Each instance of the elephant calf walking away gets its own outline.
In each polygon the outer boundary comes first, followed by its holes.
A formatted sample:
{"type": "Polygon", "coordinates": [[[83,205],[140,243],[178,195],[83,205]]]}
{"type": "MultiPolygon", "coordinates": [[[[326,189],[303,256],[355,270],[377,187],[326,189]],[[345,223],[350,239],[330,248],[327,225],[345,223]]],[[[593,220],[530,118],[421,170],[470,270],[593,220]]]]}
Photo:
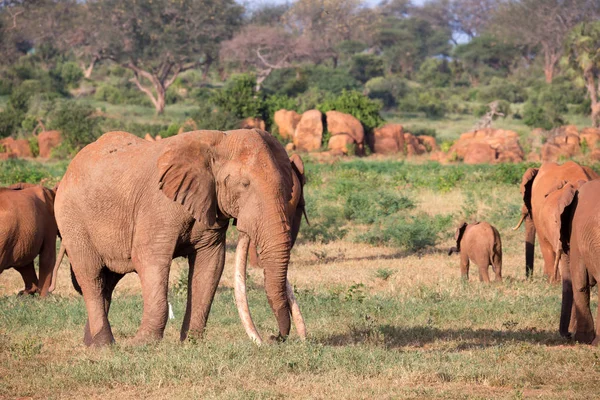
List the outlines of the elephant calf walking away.
{"type": "Polygon", "coordinates": [[[24,184],[17,184],[7,188],[0,188],[0,273],[5,269],[14,268],[21,274],[26,288],[20,293],[27,294],[33,294],[39,292],[42,297],[46,296],[49,292],[56,255],[57,226],[54,215],[54,206],[55,192],[40,185],[24,184]],[[39,254],[39,281],[34,268],[34,260],[39,254]]]}
{"type": "Polygon", "coordinates": [[[502,282],[502,247],[500,235],[496,228],[486,222],[480,222],[469,224],[465,222],[458,227],[455,233],[456,247],[452,247],[449,251],[449,255],[455,252],[460,253],[461,259],[461,276],[468,281],[469,266],[471,260],[479,267],[479,277],[480,281],[489,282],[488,268],[490,264],[495,274],[495,281],[502,282]]]}
{"type": "MultiPolygon", "coordinates": [[[[149,142],[125,132],[109,132],[79,152],[69,166],[57,192],[56,216],[75,279],[83,295],[89,317],[83,341],[88,345],[105,345],[114,341],[108,317],[113,289],[125,273],[137,272],[141,281],[143,301],[142,323],[133,341],[142,342],[162,338],[168,315],[167,291],[170,264],[174,257],[187,256],[189,265],[187,306],[181,331],[182,341],[190,334],[202,336],[224,265],[226,232],[231,218],[236,219],[239,238],[236,254],[235,281],[235,296],[242,323],[248,335],[257,343],[262,342],[249,313],[245,281],[248,248],[251,241],[260,248],[259,257],[264,270],[267,298],[278,324],[280,338],[285,339],[290,332],[291,320],[300,321],[298,305],[288,291],[287,271],[291,247],[291,221],[286,209],[292,197],[292,167],[284,149],[278,141],[268,133],[260,130],[237,130],[228,132],[210,131],[189,132],[156,142],[149,142]]],[[[298,333],[304,338],[305,326],[297,326],[298,333]]]]}

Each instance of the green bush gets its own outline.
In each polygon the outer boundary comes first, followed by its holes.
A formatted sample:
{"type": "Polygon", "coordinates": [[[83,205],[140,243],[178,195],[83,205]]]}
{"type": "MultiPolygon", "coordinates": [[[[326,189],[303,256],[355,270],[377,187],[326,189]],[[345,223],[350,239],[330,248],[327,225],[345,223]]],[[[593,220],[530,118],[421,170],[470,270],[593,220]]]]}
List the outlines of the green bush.
{"type": "Polygon", "coordinates": [[[352,57],[350,64],[350,75],[360,82],[364,83],[373,78],[384,75],[384,62],[381,57],[370,54],[357,54],[352,57]]]}
{"type": "Polygon", "coordinates": [[[394,214],[401,210],[411,209],[415,207],[414,202],[407,197],[400,195],[393,191],[383,189],[381,190],[367,190],[351,192],[347,198],[344,207],[344,215],[346,219],[368,224],[374,223],[379,218],[384,218],[394,214]]]}
{"type": "Polygon", "coordinates": [[[190,117],[195,121],[199,129],[216,130],[224,131],[238,128],[240,120],[239,118],[226,111],[217,108],[212,106],[208,103],[202,103],[195,112],[192,113],[190,117]]]}
{"type": "Polygon", "coordinates": [[[101,132],[118,131],[123,131],[131,133],[137,136],[143,137],[147,133],[154,137],[154,136],[159,135],[163,132],[167,131],[170,125],[158,124],[142,124],[134,122],[120,120],[114,119],[106,119],[101,126],[101,132]]]}
{"type": "Polygon", "coordinates": [[[527,94],[523,85],[511,82],[505,79],[494,77],[487,86],[483,86],[478,90],[477,95],[478,101],[488,103],[496,100],[503,100],[509,103],[521,103],[527,100],[527,94]]]}
{"type": "Polygon", "coordinates": [[[0,138],[7,137],[13,134],[17,130],[21,123],[24,117],[23,113],[15,110],[12,108],[8,108],[4,111],[0,112],[0,138]]]}
{"type": "Polygon", "coordinates": [[[387,108],[395,107],[398,103],[400,99],[407,95],[409,89],[405,80],[397,77],[386,78],[382,77],[377,77],[366,82],[365,87],[366,87],[368,96],[373,99],[378,99],[382,102],[384,107],[387,108]]]}
{"type": "Polygon", "coordinates": [[[69,87],[77,87],[79,83],[83,77],[83,72],[77,64],[73,62],[64,62],[66,63],[59,64],[56,69],[60,76],[64,84],[69,87]]]}
{"type": "Polygon", "coordinates": [[[86,145],[96,140],[101,135],[100,126],[102,119],[95,114],[95,110],[91,106],[73,101],[62,101],[57,106],[54,111],[50,114],[48,128],[61,131],[63,139],[63,143],[56,149],[59,156],[66,156],[77,151],[86,145]]]}
{"type": "Polygon", "coordinates": [[[223,89],[215,92],[213,100],[216,105],[224,111],[232,115],[240,120],[247,117],[262,117],[262,99],[255,90],[256,82],[255,77],[247,74],[239,74],[232,77],[227,83],[223,89]]]}
{"type": "Polygon", "coordinates": [[[409,132],[415,136],[426,136],[437,137],[437,133],[436,129],[432,128],[419,127],[413,126],[405,126],[404,128],[405,132],[409,132]]]}
{"type": "Polygon", "coordinates": [[[268,131],[275,134],[274,130],[275,126],[273,117],[275,112],[282,109],[291,110],[297,110],[297,105],[295,100],[286,96],[278,95],[267,96],[264,102],[264,109],[265,121],[266,127],[268,131]]]}
{"type": "MultiPolygon", "coordinates": [[[[511,105],[507,101],[501,100],[498,103],[497,112],[504,114],[504,119],[511,114],[511,105]]],[[[477,117],[481,117],[485,115],[490,109],[489,104],[483,104],[474,109],[474,115],[477,117]]],[[[494,120],[498,118],[498,115],[494,115],[494,120]]]]}
{"type": "Polygon", "coordinates": [[[99,101],[105,101],[109,103],[114,105],[123,104],[124,99],[122,94],[120,90],[112,85],[106,84],[101,84],[96,90],[94,94],[94,100],[99,101]]]}
{"type": "Polygon", "coordinates": [[[308,209],[307,214],[311,216],[311,225],[306,224],[302,226],[300,234],[300,239],[310,242],[316,242],[325,244],[337,240],[344,238],[348,231],[341,226],[343,222],[340,218],[341,211],[338,207],[330,206],[325,206],[320,209],[318,213],[311,208],[310,204],[314,204],[307,201],[308,209]]]}
{"type": "Polygon", "coordinates": [[[343,91],[342,94],[334,99],[325,101],[317,108],[324,113],[331,110],[343,112],[351,115],[360,120],[368,132],[380,125],[384,122],[380,114],[382,106],[380,102],[370,99],[359,92],[353,91],[343,91]]]}
{"type": "Polygon", "coordinates": [[[346,70],[342,68],[331,68],[321,65],[307,68],[304,73],[306,76],[308,87],[334,94],[339,94],[346,90],[358,90],[362,84],[346,70]]]}
{"type": "Polygon", "coordinates": [[[378,223],[374,224],[369,231],[364,234],[358,236],[357,240],[363,242],[376,245],[384,245],[398,247],[410,252],[416,252],[435,245],[439,238],[439,233],[449,228],[452,222],[452,215],[446,216],[437,215],[433,217],[426,214],[419,214],[421,215],[408,217],[400,216],[390,217],[382,220],[378,223]]]}
{"type": "Polygon", "coordinates": [[[429,118],[441,118],[445,115],[446,111],[446,106],[444,102],[439,95],[430,91],[419,93],[418,97],[417,110],[423,112],[429,118]]]}
{"type": "Polygon", "coordinates": [[[420,66],[417,76],[418,81],[428,86],[439,87],[445,87],[449,86],[452,78],[452,73],[447,61],[434,58],[428,58],[420,66]]]}

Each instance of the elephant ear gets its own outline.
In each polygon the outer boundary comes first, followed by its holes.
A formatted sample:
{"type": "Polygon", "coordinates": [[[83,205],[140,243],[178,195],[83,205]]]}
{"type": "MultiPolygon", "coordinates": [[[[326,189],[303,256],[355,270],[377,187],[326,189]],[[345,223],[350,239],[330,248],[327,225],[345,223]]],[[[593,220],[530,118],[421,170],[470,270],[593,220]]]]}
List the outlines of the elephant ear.
{"type": "Polygon", "coordinates": [[[294,154],[289,158],[293,170],[296,174],[300,180],[300,181],[303,186],[306,182],[304,171],[304,164],[300,156],[296,154],[294,154]]]}
{"type": "Polygon", "coordinates": [[[223,133],[216,131],[195,131],[178,135],[170,139],[160,155],[157,162],[160,190],[170,199],[180,204],[197,220],[209,227],[215,223],[217,215],[217,207],[215,181],[212,170],[212,146],[222,138],[223,133]]]}
{"type": "Polygon", "coordinates": [[[460,252],[461,247],[460,244],[462,240],[465,231],[468,224],[467,222],[463,222],[456,230],[455,234],[456,246],[456,251],[460,252]]]}
{"type": "Polygon", "coordinates": [[[537,168],[528,168],[522,178],[520,189],[522,196],[523,194],[523,199],[524,203],[528,210],[531,216],[531,202],[532,188],[533,182],[538,173],[539,169],[537,168]]]}
{"type": "Polygon", "coordinates": [[[560,193],[557,202],[557,208],[556,221],[558,225],[559,243],[557,243],[557,249],[559,244],[561,245],[564,252],[568,252],[570,239],[572,214],[576,206],[578,190],[580,183],[585,183],[584,181],[580,181],[575,184],[568,183],[559,189],[560,193]]]}

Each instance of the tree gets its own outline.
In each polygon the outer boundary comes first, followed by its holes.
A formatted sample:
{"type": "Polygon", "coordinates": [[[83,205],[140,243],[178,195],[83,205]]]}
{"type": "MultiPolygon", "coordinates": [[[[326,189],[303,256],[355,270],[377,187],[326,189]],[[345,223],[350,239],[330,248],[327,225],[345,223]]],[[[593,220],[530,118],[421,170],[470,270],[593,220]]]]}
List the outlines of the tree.
{"type": "Polygon", "coordinates": [[[572,32],[568,35],[566,42],[567,53],[566,58],[571,68],[582,76],[591,102],[591,116],[594,127],[600,127],[600,101],[599,103],[600,92],[600,22],[585,24],[581,24],[575,27],[572,32]]]}
{"type": "Polygon", "coordinates": [[[131,70],[134,76],[132,80],[138,88],[149,97],[159,114],[164,111],[166,91],[173,83],[181,72],[198,67],[214,59],[214,55],[220,42],[229,38],[241,23],[243,8],[233,0],[133,0],[125,2],[118,0],[97,0],[88,3],[95,22],[89,26],[90,30],[96,33],[90,41],[89,51],[101,57],[105,57],[131,70]]]}
{"type": "Polygon", "coordinates": [[[363,0],[297,0],[283,17],[284,24],[306,40],[311,46],[311,59],[317,63],[327,59],[331,59],[335,68],[337,66],[340,53],[339,44],[345,41],[359,40],[363,42],[368,42],[372,25],[377,15],[363,5],[363,0]]]}
{"type": "Polygon", "coordinates": [[[598,0],[508,0],[499,7],[494,16],[493,27],[493,32],[507,37],[518,43],[531,46],[539,47],[544,58],[543,64],[546,82],[551,84],[558,62],[562,56],[564,39],[574,26],[597,15],[600,7],[598,0]]]}
{"type": "Polygon", "coordinates": [[[279,27],[248,25],[232,39],[223,43],[221,50],[221,58],[229,62],[238,63],[242,66],[252,66],[257,72],[256,91],[259,91],[262,83],[274,70],[288,68],[305,57],[310,55],[310,47],[305,38],[296,36],[279,27]]]}

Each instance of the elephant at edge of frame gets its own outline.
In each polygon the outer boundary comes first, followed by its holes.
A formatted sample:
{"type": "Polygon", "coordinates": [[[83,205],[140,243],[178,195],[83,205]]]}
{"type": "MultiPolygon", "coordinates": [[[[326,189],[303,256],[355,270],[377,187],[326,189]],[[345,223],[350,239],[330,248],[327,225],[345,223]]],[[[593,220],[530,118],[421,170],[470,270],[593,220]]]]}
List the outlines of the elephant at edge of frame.
{"type": "Polygon", "coordinates": [[[520,190],[523,197],[523,203],[521,213],[521,218],[517,226],[512,229],[517,230],[525,221],[525,254],[526,276],[528,278],[533,275],[535,238],[537,236],[544,262],[544,273],[548,278],[550,282],[557,282],[554,272],[554,262],[558,250],[556,246],[557,242],[552,240],[554,226],[551,219],[557,206],[554,198],[548,199],[547,194],[563,181],[574,183],[580,180],[588,181],[599,177],[590,167],[582,166],[572,161],[560,165],[553,162],[544,163],[540,168],[530,168],[523,174],[520,190]]]}
{"type": "Polygon", "coordinates": [[[71,265],[74,284],[83,295],[88,315],[84,336],[85,345],[105,345],[114,342],[108,316],[114,287],[126,273],[137,272],[142,286],[143,308],[142,322],[132,342],[141,343],[162,338],[168,315],[167,291],[169,270],[172,258],[186,255],[189,264],[188,297],[180,339],[185,340],[189,335],[202,336],[224,265],[226,232],[230,219],[235,219],[239,237],[235,258],[235,297],[242,324],[250,338],[259,344],[263,342],[250,315],[246,293],[246,268],[249,243],[253,240],[260,248],[259,256],[265,271],[265,292],[280,329],[277,339],[284,340],[289,335],[292,318],[302,340],[306,334],[299,308],[287,277],[291,245],[291,224],[285,208],[292,195],[292,174],[290,162],[282,145],[267,132],[254,129],[227,131],[192,131],[152,143],[125,132],[109,132],[81,150],[71,162],[57,192],[55,207],[58,224],[71,265]]]}
{"type": "Polygon", "coordinates": [[[495,282],[502,282],[502,245],[500,235],[496,228],[486,222],[478,222],[471,224],[464,222],[456,230],[455,234],[456,246],[449,249],[448,255],[452,255],[455,252],[460,253],[461,260],[460,265],[462,278],[468,281],[469,266],[471,261],[479,267],[479,280],[485,282],[490,282],[488,271],[490,264],[495,274],[495,282]]]}
{"type": "Polygon", "coordinates": [[[46,297],[51,291],[50,287],[53,279],[53,268],[56,257],[56,250],[57,226],[54,213],[55,190],[40,185],[25,183],[19,183],[0,189],[0,274],[4,269],[13,268],[19,272],[26,287],[18,294],[32,294],[39,293],[41,297],[46,297]],[[34,268],[34,260],[39,254],[39,281],[34,268]]]}
{"type": "Polygon", "coordinates": [[[560,332],[562,336],[569,337],[573,334],[573,338],[577,341],[596,345],[600,344],[600,309],[597,313],[595,330],[590,305],[590,291],[600,278],[600,208],[598,208],[598,201],[600,194],[600,180],[584,181],[583,180],[573,183],[564,181],[558,185],[554,191],[548,194],[556,203],[552,219],[555,225],[553,240],[557,243],[558,250],[554,264],[554,275],[557,280],[560,273],[564,286],[571,290],[563,290],[560,323],[560,332]],[[569,262],[565,263],[560,262],[562,258],[567,258],[569,262]]]}

